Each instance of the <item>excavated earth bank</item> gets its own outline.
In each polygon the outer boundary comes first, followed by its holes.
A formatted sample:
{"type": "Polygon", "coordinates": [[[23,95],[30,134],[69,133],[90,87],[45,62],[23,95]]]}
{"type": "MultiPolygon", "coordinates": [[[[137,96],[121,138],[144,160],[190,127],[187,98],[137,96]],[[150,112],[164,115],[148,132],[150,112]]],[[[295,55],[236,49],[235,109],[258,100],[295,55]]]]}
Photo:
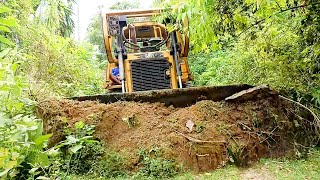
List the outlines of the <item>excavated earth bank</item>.
{"type": "MultiPolygon", "coordinates": [[[[156,146],[163,150],[165,158],[174,160],[179,163],[183,164],[185,168],[199,172],[206,171],[221,167],[230,161],[240,165],[247,165],[256,161],[260,158],[292,155],[304,147],[308,147],[316,143],[316,126],[310,114],[294,105],[276,96],[271,96],[263,99],[250,100],[243,102],[228,102],[224,101],[216,102],[207,100],[201,101],[189,107],[181,108],[167,107],[159,103],[118,102],[110,104],[103,104],[91,101],[82,102],[70,100],[50,100],[40,103],[38,110],[39,114],[44,120],[44,128],[46,133],[53,133],[53,137],[49,140],[51,145],[63,140],[63,129],[65,125],[71,127],[80,120],[96,126],[95,137],[106,143],[108,147],[120,153],[131,153],[136,156],[138,148],[148,149],[156,146]]],[[[137,162],[137,158],[131,157],[133,167],[137,162]]]]}

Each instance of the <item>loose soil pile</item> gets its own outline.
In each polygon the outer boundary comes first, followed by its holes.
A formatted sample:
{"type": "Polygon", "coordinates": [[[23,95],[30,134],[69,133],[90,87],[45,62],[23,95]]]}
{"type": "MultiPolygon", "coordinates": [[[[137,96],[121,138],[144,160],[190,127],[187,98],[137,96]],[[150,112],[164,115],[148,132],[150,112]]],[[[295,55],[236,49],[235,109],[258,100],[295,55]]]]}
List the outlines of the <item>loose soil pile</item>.
{"type": "MultiPolygon", "coordinates": [[[[313,122],[313,117],[308,113],[285,101],[276,96],[242,102],[225,102],[201,101],[189,107],[181,108],[167,107],[159,103],[120,102],[109,104],[102,104],[97,102],[87,101],[81,102],[69,100],[50,100],[39,104],[39,114],[44,120],[44,128],[46,133],[54,133],[49,144],[55,144],[63,139],[63,126],[72,126],[77,122],[82,120],[86,123],[96,125],[96,130],[94,136],[107,144],[107,146],[121,154],[130,152],[135,155],[139,148],[148,149],[155,147],[161,148],[165,158],[175,160],[188,169],[196,171],[206,171],[221,167],[230,162],[240,165],[247,165],[261,158],[270,157],[277,157],[295,153],[304,147],[308,147],[316,143],[316,126],[313,122]],[[64,123],[66,118],[68,122],[64,123]]],[[[131,159],[133,166],[137,163],[137,157],[131,159]]]]}

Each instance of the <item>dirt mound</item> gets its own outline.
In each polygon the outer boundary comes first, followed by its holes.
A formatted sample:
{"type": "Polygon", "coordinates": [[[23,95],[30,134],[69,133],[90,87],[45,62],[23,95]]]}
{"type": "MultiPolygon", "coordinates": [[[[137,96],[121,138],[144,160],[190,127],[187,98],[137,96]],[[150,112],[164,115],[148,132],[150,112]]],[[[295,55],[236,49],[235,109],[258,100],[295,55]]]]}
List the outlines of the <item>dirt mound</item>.
{"type": "MultiPolygon", "coordinates": [[[[72,126],[80,120],[96,126],[95,136],[106,143],[112,149],[120,153],[131,152],[135,154],[140,147],[146,149],[154,147],[158,147],[162,149],[166,158],[175,160],[183,164],[186,168],[196,171],[207,171],[223,166],[230,161],[240,165],[246,165],[263,157],[276,157],[294,153],[303,147],[309,146],[315,143],[315,126],[312,122],[313,117],[289,103],[275,96],[254,101],[238,102],[225,102],[201,101],[189,107],[181,108],[167,107],[159,103],[120,102],[109,104],[102,104],[90,101],[81,102],[69,100],[52,100],[43,102],[39,106],[39,114],[44,120],[45,133],[54,133],[51,139],[51,145],[63,139],[63,126],[72,126]]],[[[134,156],[132,165],[136,164],[134,156]]]]}

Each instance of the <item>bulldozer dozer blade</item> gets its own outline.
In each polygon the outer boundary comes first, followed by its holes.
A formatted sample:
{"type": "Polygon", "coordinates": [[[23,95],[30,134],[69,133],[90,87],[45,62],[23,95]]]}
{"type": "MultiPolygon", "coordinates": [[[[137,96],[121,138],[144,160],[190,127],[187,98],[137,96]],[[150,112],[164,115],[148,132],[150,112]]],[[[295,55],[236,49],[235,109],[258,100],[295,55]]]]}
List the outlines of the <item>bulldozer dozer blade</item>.
{"type": "Polygon", "coordinates": [[[154,103],[158,102],[163,103],[167,106],[173,105],[175,107],[184,107],[189,106],[194,104],[198,101],[205,100],[219,101],[224,100],[228,97],[240,92],[246,90],[253,88],[253,86],[244,84],[242,85],[216,86],[208,87],[198,87],[179,89],[153,90],[155,91],[145,91],[130,93],[114,93],[97,95],[91,96],[73,97],[70,99],[81,101],[87,101],[85,100],[94,101],[98,101],[102,103],[107,103],[105,104],[121,101],[147,102],[154,103]]]}

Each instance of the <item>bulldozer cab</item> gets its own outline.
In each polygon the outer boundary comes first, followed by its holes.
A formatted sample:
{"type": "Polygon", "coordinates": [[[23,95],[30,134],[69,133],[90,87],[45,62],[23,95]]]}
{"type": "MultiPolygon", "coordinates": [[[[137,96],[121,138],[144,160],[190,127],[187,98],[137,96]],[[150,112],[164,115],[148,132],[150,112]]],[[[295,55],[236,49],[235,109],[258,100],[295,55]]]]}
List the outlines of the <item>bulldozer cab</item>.
{"type": "MultiPolygon", "coordinates": [[[[167,25],[173,21],[169,21],[161,23],[151,20],[161,13],[162,9],[150,9],[148,10],[114,11],[102,14],[103,20],[103,28],[104,38],[108,62],[106,73],[106,77],[105,88],[110,92],[120,92],[127,93],[143,91],[166,89],[176,89],[186,87],[187,83],[192,80],[192,76],[190,72],[187,59],[189,47],[189,37],[185,34],[178,30],[168,31],[167,25]]],[[[184,23],[186,27],[188,23],[184,23]]]]}
{"type": "Polygon", "coordinates": [[[160,47],[163,45],[168,41],[166,27],[162,24],[154,22],[138,22],[134,23],[135,22],[128,24],[127,27],[123,27],[123,37],[125,42],[129,47],[125,48],[127,52],[151,52],[160,51],[160,47]]]}

